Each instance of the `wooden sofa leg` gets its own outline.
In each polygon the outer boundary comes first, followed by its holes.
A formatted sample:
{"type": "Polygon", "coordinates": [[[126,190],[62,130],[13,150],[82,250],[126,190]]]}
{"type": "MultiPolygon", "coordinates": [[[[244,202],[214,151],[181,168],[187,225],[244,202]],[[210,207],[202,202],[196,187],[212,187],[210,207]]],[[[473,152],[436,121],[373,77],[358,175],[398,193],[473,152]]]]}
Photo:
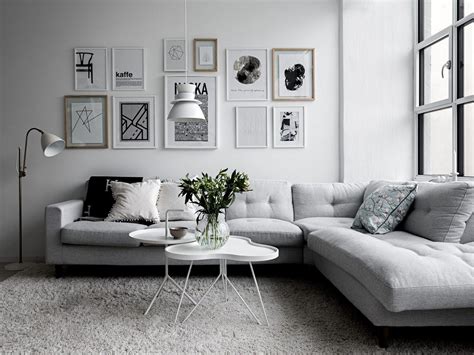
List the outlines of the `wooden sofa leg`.
{"type": "Polygon", "coordinates": [[[389,327],[383,326],[381,327],[377,327],[377,331],[378,343],[379,347],[384,349],[389,347],[389,343],[391,339],[391,328],[389,327]]]}
{"type": "Polygon", "coordinates": [[[55,276],[56,278],[60,278],[64,276],[64,269],[63,265],[55,265],[55,276]]]}

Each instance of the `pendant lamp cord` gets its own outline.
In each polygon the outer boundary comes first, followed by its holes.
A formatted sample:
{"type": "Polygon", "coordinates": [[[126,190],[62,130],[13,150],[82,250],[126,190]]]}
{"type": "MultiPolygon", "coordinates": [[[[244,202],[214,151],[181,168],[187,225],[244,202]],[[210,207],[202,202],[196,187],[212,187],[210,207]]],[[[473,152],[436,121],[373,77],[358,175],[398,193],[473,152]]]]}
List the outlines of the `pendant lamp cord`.
{"type": "Polygon", "coordinates": [[[184,21],[185,41],[185,47],[184,51],[185,59],[185,82],[187,85],[188,79],[188,59],[187,50],[188,46],[187,39],[187,0],[184,0],[184,21]]]}

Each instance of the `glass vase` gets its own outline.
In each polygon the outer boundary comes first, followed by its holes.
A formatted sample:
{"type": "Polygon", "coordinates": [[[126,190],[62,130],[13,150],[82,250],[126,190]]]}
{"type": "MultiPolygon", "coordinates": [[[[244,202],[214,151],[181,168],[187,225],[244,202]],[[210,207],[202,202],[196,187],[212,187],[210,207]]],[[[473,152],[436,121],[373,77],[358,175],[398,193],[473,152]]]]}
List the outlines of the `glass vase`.
{"type": "Polygon", "coordinates": [[[226,222],[223,214],[215,215],[209,215],[205,214],[198,220],[196,228],[195,235],[197,242],[202,246],[211,249],[217,249],[221,247],[226,243],[229,238],[230,234],[230,228],[226,222]]]}

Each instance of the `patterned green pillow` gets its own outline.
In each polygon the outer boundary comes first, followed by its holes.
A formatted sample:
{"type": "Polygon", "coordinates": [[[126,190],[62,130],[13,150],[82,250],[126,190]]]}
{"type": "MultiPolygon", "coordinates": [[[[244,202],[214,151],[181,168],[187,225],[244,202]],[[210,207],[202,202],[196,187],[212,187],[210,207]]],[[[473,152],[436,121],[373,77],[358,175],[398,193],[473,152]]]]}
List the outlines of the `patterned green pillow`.
{"type": "Polygon", "coordinates": [[[364,229],[373,234],[384,234],[393,231],[398,224],[403,220],[415,198],[417,186],[416,184],[409,184],[405,185],[386,185],[379,188],[368,196],[364,201],[357,213],[353,222],[352,228],[360,230],[364,229]]]}

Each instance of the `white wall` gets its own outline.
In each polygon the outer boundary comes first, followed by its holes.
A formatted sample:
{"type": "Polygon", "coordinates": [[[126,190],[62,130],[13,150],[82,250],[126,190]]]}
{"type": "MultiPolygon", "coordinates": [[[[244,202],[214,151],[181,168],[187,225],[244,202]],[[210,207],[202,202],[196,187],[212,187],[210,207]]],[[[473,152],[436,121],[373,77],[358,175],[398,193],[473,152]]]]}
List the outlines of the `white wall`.
{"type": "MultiPolygon", "coordinates": [[[[194,150],[176,151],[163,149],[163,87],[162,38],[182,36],[182,2],[173,0],[4,0],[6,8],[0,14],[7,34],[0,44],[5,55],[5,91],[2,96],[5,100],[5,111],[2,117],[1,166],[1,180],[5,195],[1,198],[8,207],[1,215],[4,226],[0,230],[0,260],[15,257],[17,248],[17,181],[14,167],[16,147],[23,142],[25,131],[33,125],[63,136],[64,124],[62,99],[64,95],[79,94],[73,90],[73,47],[87,47],[142,46],[147,48],[147,94],[157,94],[158,100],[159,150],[68,150],[55,158],[47,159],[40,155],[38,134],[30,136],[28,175],[24,180],[25,257],[41,258],[44,254],[43,211],[47,204],[82,196],[84,183],[90,175],[133,175],[179,177],[188,172],[215,171],[222,167],[247,171],[252,178],[273,178],[294,181],[337,181],[339,177],[338,58],[338,2],[333,0],[237,1],[203,0],[189,1],[189,37],[217,37],[219,41],[219,149],[211,151],[194,150]],[[315,47],[317,52],[317,101],[307,103],[307,145],[305,149],[235,150],[234,107],[248,103],[225,102],[225,60],[224,49],[230,47],[315,47]]],[[[257,104],[275,105],[270,101],[257,104]]],[[[292,105],[290,101],[279,105],[292,105]]]]}
{"type": "Polygon", "coordinates": [[[413,122],[413,44],[414,12],[413,1],[407,0],[342,0],[342,41],[341,46],[343,91],[342,114],[342,145],[341,173],[343,181],[365,181],[373,179],[391,179],[396,180],[411,179],[413,175],[413,122]]]}

